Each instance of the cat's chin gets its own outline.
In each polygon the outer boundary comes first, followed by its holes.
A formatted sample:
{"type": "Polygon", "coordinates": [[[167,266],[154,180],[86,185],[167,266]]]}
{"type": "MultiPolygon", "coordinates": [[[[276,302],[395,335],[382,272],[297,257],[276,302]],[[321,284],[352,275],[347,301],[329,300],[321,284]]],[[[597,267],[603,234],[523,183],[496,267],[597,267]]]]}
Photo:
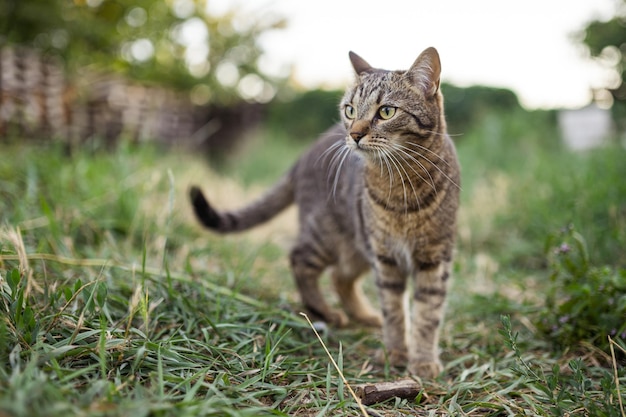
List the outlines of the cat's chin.
{"type": "Polygon", "coordinates": [[[362,159],[374,161],[377,160],[376,154],[373,150],[366,147],[362,145],[359,145],[350,139],[346,141],[346,146],[352,153],[356,155],[362,159]]]}
{"type": "Polygon", "coordinates": [[[380,158],[378,154],[372,150],[366,148],[362,148],[356,147],[353,149],[353,153],[359,157],[362,160],[366,162],[376,164],[378,167],[380,159],[380,158]]]}

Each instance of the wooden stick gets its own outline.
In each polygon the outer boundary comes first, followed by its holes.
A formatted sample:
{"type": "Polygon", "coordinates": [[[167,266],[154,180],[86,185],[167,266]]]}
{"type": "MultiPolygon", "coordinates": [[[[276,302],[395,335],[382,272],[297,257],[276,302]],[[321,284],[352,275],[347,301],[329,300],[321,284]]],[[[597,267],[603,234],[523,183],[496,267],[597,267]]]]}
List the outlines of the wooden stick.
{"type": "Polygon", "coordinates": [[[420,393],[420,387],[417,382],[411,379],[405,379],[392,382],[381,382],[370,384],[357,385],[356,389],[356,393],[364,405],[370,405],[382,402],[394,397],[398,397],[404,399],[413,400],[420,393]]]}

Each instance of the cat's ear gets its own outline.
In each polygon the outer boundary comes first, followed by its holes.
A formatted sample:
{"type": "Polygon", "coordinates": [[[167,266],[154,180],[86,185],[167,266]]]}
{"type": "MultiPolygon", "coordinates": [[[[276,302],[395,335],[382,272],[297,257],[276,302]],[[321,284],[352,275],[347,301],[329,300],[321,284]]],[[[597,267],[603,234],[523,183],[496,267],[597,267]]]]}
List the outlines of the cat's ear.
{"type": "Polygon", "coordinates": [[[357,74],[360,75],[365,72],[370,72],[374,70],[366,61],[354,52],[350,51],[349,53],[349,57],[353,67],[357,74]]]}
{"type": "Polygon", "coordinates": [[[427,97],[431,97],[435,95],[439,89],[441,68],[439,55],[436,49],[432,47],[429,47],[422,52],[411,67],[407,72],[409,76],[417,85],[427,97]]]}

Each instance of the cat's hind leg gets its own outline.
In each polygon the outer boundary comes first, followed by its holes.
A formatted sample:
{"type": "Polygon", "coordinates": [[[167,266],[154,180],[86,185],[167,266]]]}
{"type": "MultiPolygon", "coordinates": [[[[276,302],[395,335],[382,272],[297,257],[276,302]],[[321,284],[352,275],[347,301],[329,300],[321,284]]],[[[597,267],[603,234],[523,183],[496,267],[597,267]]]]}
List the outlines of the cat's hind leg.
{"type": "Polygon", "coordinates": [[[347,316],[343,311],[331,308],[327,303],[320,290],[319,285],[319,278],[326,267],[331,263],[332,259],[329,255],[321,251],[319,247],[310,243],[306,242],[299,242],[292,250],[290,256],[291,267],[302,302],[308,311],[328,323],[340,327],[345,326],[349,321],[347,316]]]}
{"type": "Polygon", "coordinates": [[[368,326],[379,327],[382,325],[382,316],[370,303],[368,299],[365,295],[362,288],[362,274],[368,269],[368,265],[365,261],[350,262],[346,260],[340,260],[337,266],[333,268],[331,275],[335,289],[339,297],[342,306],[346,311],[350,317],[359,322],[368,326]]]}

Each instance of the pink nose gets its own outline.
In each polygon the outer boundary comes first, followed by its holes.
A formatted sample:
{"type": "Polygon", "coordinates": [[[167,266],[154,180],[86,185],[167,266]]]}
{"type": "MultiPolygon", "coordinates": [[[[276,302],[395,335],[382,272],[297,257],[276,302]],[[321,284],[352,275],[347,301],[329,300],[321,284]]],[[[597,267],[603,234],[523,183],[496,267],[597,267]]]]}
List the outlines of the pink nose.
{"type": "Polygon", "coordinates": [[[359,131],[354,131],[350,132],[350,135],[357,144],[366,134],[366,133],[359,131]]]}

